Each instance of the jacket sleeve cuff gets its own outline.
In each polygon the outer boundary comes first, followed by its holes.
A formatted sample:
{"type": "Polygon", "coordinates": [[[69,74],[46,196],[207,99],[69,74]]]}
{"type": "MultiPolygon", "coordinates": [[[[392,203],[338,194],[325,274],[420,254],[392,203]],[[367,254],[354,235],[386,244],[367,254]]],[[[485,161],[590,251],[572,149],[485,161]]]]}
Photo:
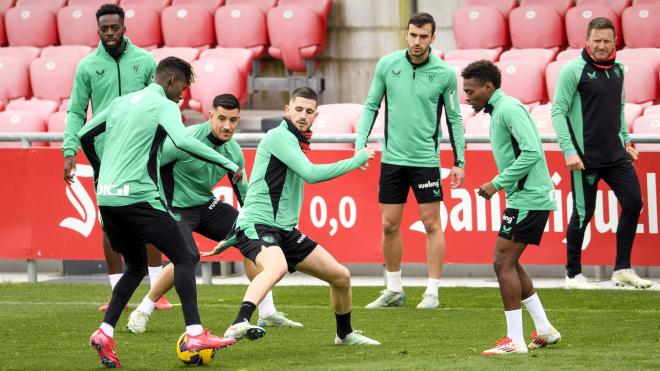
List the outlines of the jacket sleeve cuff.
{"type": "Polygon", "coordinates": [[[75,156],[77,151],[76,151],[69,149],[63,149],[63,153],[64,157],[66,157],[75,156]]]}
{"type": "Polygon", "coordinates": [[[564,152],[564,156],[567,157],[577,154],[577,150],[573,149],[574,150],[571,150],[564,152]]]}

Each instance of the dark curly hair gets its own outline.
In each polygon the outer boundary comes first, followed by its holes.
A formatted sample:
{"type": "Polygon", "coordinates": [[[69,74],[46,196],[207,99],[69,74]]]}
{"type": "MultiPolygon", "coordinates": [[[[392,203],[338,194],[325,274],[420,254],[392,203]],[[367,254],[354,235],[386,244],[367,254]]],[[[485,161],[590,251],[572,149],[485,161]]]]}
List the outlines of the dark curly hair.
{"type": "Polygon", "coordinates": [[[499,89],[501,85],[501,73],[498,67],[490,61],[486,60],[479,60],[469,64],[463,69],[461,76],[465,79],[477,79],[482,85],[490,81],[496,89],[499,89]]]}
{"type": "Polygon", "coordinates": [[[122,22],[123,22],[125,16],[124,11],[121,7],[115,4],[110,3],[102,5],[97,11],[96,14],[97,23],[99,20],[101,16],[115,14],[119,16],[122,22]]]}
{"type": "Polygon", "coordinates": [[[188,85],[194,83],[195,79],[195,75],[191,64],[182,59],[173,56],[169,56],[160,61],[156,69],[156,75],[160,75],[164,73],[179,73],[183,75],[188,83],[188,85]]]}

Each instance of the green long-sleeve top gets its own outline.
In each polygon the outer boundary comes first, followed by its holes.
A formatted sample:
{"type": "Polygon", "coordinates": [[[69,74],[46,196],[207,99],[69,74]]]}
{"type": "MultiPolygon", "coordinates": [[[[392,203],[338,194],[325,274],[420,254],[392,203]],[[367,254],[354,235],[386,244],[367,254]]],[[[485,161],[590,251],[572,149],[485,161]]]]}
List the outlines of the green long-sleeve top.
{"type": "Polygon", "coordinates": [[[159,160],[162,142],[168,136],[176,146],[220,167],[233,172],[238,171],[238,166],[188,134],[181,120],[181,115],[178,105],[166,98],[162,85],[153,83],[144,89],[115,99],[108,108],[100,113],[84,126],[78,134],[83,150],[95,172],[98,206],[124,206],[139,202],[147,202],[154,208],[165,210],[164,202],[160,196],[159,160]],[[95,138],[104,132],[106,136],[104,146],[104,156],[102,162],[94,146],[95,138]]]}
{"type": "MultiPolygon", "coordinates": [[[[207,204],[209,199],[213,198],[212,188],[228,173],[233,177],[233,173],[224,168],[216,166],[193,156],[188,152],[177,147],[172,140],[168,138],[164,141],[160,162],[160,172],[165,196],[168,206],[183,208],[195,207],[207,204]]],[[[236,164],[242,171],[244,168],[244,157],[240,145],[233,139],[224,142],[215,137],[212,132],[210,122],[207,122],[187,127],[186,131],[188,135],[195,138],[236,164]]],[[[238,183],[232,185],[240,205],[243,205],[247,187],[247,175],[243,174],[242,180],[238,183]]]]}
{"type": "MultiPolygon", "coordinates": [[[[65,157],[75,155],[79,146],[77,134],[87,119],[87,112],[90,99],[93,116],[97,114],[106,108],[116,97],[143,89],[150,84],[156,69],[156,63],[152,55],[147,51],[132,44],[129,39],[125,37],[126,49],[116,61],[106,50],[100,41],[97,49],[81,60],[76,70],[67,112],[62,150],[65,157]]],[[[98,136],[97,141],[97,150],[101,155],[103,146],[103,136],[98,136]]]]}
{"type": "Polygon", "coordinates": [[[303,197],[304,183],[316,183],[335,178],[361,166],[369,160],[365,150],[356,151],[354,157],[329,164],[313,164],[307,158],[301,148],[298,141],[305,141],[293,124],[284,120],[279,126],[269,131],[259,144],[256,153],[254,165],[251,173],[246,200],[237,220],[237,226],[243,230],[251,229],[252,224],[262,224],[283,229],[290,230],[298,224],[303,197]]]}
{"type": "Polygon", "coordinates": [[[446,122],[454,157],[454,166],[464,167],[464,132],[458,97],[456,76],[452,68],[429,50],[429,57],[421,64],[414,64],[410,61],[406,50],[401,50],[382,57],[377,64],[370,88],[359,123],[357,138],[355,144],[356,148],[363,148],[375,122],[382,99],[385,98],[385,143],[382,156],[382,163],[406,166],[427,167],[439,167],[439,143],[441,137],[440,121],[443,107],[446,111],[446,122]]]}
{"type": "Polygon", "coordinates": [[[581,158],[586,168],[610,166],[628,160],[624,144],[630,141],[624,115],[625,102],[623,84],[624,80],[623,65],[616,59],[610,69],[598,68],[584,49],[581,55],[565,64],[559,74],[552,106],[551,117],[560,147],[566,157],[577,153],[581,158]]]}
{"type": "Polygon", "coordinates": [[[485,110],[491,115],[490,130],[490,142],[499,174],[493,178],[492,182],[497,190],[505,189],[507,207],[516,209],[535,210],[556,210],[556,205],[552,181],[550,177],[537,127],[523,104],[517,99],[504,94],[502,90],[497,89],[490,98],[485,110]]]}

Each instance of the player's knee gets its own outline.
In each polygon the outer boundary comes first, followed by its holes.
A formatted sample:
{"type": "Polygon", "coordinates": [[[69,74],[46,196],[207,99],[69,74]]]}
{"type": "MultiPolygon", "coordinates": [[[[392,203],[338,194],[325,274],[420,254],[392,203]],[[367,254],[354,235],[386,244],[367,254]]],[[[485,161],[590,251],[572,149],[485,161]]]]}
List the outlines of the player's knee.
{"type": "Polygon", "coordinates": [[[493,267],[496,273],[496,274],[500,274],[502,272],[513,267],[511,263],[504,259],[500,257],[495,257],[494,261],[493,262],[493,267]]]}
{"type": "Polygon", "coordinates": [[[338,271],[335,278],[332,283],[332,286],[339,288],[347,288],[351,286],[351,276],[350,272],[346,267],[342,266],[338,269],[338,271]]]}
{"type": "Polygon", "coordinates": [[[272,263],[269,267],[265,267],[263,271],[263,273],[265,273],[279,280],[280,279],[286,275],[288,271],[288,268],[286,262],[275,262],[277,263],[272,263]]]}
{"type": "Polygon", "coordinates": [[[382,228],[383,234],[388,235],[393,235],[399,233],[400,225],[400,224],[393,220],[387,219],[383,219],[382,222],[382,228]]]}
{"type": "Polygon", "coordinates": [[[147,265],[145,264],[132,264],[126,263],[126,270],[124,274],[127,274],[132,276],[139,280],[142,280],[148,273],[147,265]]]}
{"type": "Polygon", "coordinates": [[[439,219],[432,219],[434,220],[429,220],[423,221],[423,225],[425,230],[427,234],[430,234],[440,230],[440,224],[439,219]]]}
{"type": "Polygon", "coordinates": [[[635,197],[635,198],[624,200],[621,201],[621,204],[622,210],[626,210],[634,214],[636,214],[640,213],[643,207],[643,201],[641,197],[635,197]]]}

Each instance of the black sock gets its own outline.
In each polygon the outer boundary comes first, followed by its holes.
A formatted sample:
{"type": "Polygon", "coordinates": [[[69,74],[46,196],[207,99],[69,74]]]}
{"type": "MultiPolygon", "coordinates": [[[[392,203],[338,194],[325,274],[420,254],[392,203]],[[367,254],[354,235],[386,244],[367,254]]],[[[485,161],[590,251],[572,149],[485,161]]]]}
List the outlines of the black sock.
{"type": "Polygon", "coordinates": [[[256,304],[253,303],[248,301],[244,301],[241,305],[237,316],[235,321],[232,323],[235,324],[240,323],[245,321],[246,320],[249,322],[253,313],[256,309],[257,308],[256,304]]]}
{"type": "Polygon", "coordinates": [[[349,334],[353,331],[351,324],[351,312],[349,311],[348,313],[340,315],[335,313],[337,328],[337,336],[341,339],[343,339],[349,334]]]}

